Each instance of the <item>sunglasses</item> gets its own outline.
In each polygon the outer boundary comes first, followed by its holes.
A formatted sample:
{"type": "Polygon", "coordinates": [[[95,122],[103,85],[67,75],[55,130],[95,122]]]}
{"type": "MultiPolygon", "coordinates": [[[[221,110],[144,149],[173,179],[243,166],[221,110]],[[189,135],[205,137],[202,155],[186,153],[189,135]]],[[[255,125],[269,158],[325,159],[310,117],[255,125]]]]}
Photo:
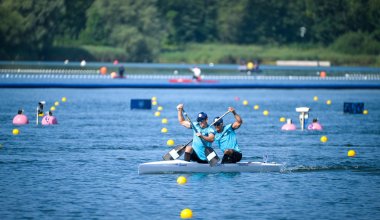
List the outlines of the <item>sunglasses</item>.
{"type": "Polygon", "coordinates": [[[214,126],[219,126],[223,123],[215,123],[214,126]]]}

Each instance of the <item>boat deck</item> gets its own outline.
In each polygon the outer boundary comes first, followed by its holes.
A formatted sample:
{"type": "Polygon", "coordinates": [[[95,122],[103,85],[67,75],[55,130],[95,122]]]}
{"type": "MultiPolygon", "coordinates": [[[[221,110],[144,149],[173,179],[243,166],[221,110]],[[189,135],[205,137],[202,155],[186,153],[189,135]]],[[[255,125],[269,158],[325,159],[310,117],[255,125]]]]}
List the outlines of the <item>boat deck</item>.
{"type": "Polygon", "coordinates": [[[215,166],[212,167],[208,164],[202,164],[194,162],[189,162],[181,160],[172,160],[170,161],[159,161],[140,164],[138,170],[139,174],[151,174],[174,173],[209,173],[232,172],[280,172],[285,165],[272,162],[240,162],[232,164],[223,164],[219,163],[215,166]]]}

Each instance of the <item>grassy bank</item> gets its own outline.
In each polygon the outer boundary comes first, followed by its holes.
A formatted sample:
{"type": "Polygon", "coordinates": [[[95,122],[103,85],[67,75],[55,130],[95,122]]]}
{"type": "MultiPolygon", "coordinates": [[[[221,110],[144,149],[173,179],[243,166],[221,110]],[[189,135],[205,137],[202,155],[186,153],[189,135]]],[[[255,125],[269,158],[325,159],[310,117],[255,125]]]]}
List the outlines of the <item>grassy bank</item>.
{"type": "Polygon", "coordinates": [[[159,62],[168,63],[179,63],[183,62],[188,63],[238,63],[242,60],[248,61],[250,60],[259,59],[264,64],[274,64],[276,60],[323,60],[330,61],[334,65],[361,66],[380,66],[380,56],[362,55],[354,55],[335,52],[335,51],[329,48],[305,46],[270,46],[248,45],[231,45],[209,44],[189,44],[181,50],[168,50],[160,54],[159,62]]]}
{"type": "MultiPolygon", "coordinates": [[[[211,63],[237,64],[243,61],[252,61],[256,59],[260,60],[262,64],[275,64],[276,60],[311,60],[330,61],[333,66],[380,66],[380,55],[376,56],[361,54],[354,55],[350,54],[337,52],[330,48],[323,47],[294,45],[286,46],[240,45],[217,44],[189,44],[180,48],[170,48],[164,49],[158,57],[156,62],[165,63],[190,63],[194,64],[207,63],[211,63]]],[[[128,62],[127,55],[123,49],[103,46],[79,46],[74,48],[64,47],[56,47],[52,55],[48,57],[48,60],[65,60],[63,59],[78,60],[85,59],[89,61],[94,61],[111,62],[116,59],[122,62],[128,62]]]]}

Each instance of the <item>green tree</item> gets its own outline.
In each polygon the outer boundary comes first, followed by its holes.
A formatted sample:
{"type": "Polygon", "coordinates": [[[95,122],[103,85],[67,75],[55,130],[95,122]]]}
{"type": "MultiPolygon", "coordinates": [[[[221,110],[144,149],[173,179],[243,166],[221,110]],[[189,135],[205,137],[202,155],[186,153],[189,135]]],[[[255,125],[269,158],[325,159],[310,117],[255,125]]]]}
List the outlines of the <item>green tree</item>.
{"type": "Polygon", "coordinates": [[[174,0],[159,0],[157,5],[160,13],[164,20],[166,25],[165,28],[168,33],[168,42],[174,44],[189,42],[202,42],[215,40],[217,35],[216,31],[217,27],[216,24],[217,0],[194,0],[190,1],[174,0]]]}
{"type": "Polygon", "coordinates": [[[373,36],[373,38],[379,42],[380,42],[380,22],[378,22],[378,21],[380,17],[380,0],[369,0],[369,4],[368,2],[369,8],[369,12],[368,10],[369,18],[368,22],[369,24],[370,22],[373,27],[373,31],[370,31],[370,32],[373,36]]]}
{"type": "Polygon", "coordinates": [[[217,22],[218,26],[219,39],[223,42],[237,43],[241,44],[264,43],[284,43],[293,42],[299,40],[299,29],[307,24],[304,19],[305,14],[303,1],[300,0],[294,1],[290,5],[287,1],[265,0],[244,0],[232,1],[222,0],[219,1],[217,22]]]}
{"type": "Polygon", "coordinates": [[[165,36],[162,28],[162,24],[157,11],[156,4],[156,0],[137,1],[131,0],[116,0],[112,1],[104,0],[96,0],[92,5],[87,12],[87,24],[82,36],[83,41],[89,44],[94,44],[111,46],[124,48],[127,54],[128,61],[138,62],[149,62],[155,60],[160,50],[162,41],[165,36]]]}
{"type": "Polygon", "coordinates": [[[325,0],[315,1],[309,0],[306,5],[307,9],[311,12],[310,17],[312,21],[310,32],[313,41],[328,45],[334,42],[338,37],[348,31],[347,27],[349,6],[347,3],[347,0],[341,0],[333,1],[325,0]]]}
{"type": "Polygon", "coordinates": [[[68,0],[64,0],[65,13],[60,24],[61,31],[64,36],[70,39],[77,39],[80,33],[85,27],[86,22],[87,20],[86,13],[87,9],[91,6],[94,1],[95,0],[82,0],[78,1],[68,0]]]}
{"type": "Polygon", "coordinates": [[[46,0],[27,0],[23,1],[19,0],[4,0],[0,2],[0,15],[3,19],[0,26],[1,45],[4,45],[4,48],[0,55],[5,58],[28,59],[35,58],[44,59],[46,52],[52,45],[53,40],[58,31],[58,23],[64,12],[63,0],[56,0],[52,1],[46,0]]]}
{"type": "Polygon", "coordinates": [[[241,36],[242,29],[242,25],[244,21],[246,16],[245,9],[248,5],[248,0],[230,1],[223,0],[219,2],[218,9],[217,25],[218,29],[218,36],[220,41],[228,43],[238,43],[241,36]]]}

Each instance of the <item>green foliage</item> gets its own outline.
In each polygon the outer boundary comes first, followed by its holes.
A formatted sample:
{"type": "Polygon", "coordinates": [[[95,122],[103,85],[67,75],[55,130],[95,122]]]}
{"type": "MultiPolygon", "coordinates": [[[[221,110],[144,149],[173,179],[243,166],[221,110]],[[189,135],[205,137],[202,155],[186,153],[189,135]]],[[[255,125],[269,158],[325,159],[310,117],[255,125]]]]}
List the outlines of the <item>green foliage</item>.
{"type": "Polygon", "coordinates": [[[128,61],[133,62],[149,62],[154,61],[160,51],[161,41],[165,36],[159,19],[157,10],[155,6],[155,0],[138,1],[128,0],[116,0],[112,1],[104,0],[96,0],[93,5],[89,8],[87,26],[82,35],[82,41],[87,44],[92,44],[110,46],[124,49],[127,56],[128,61]]]}
{"type": "Polygon", "coordinates": [[[162,17],[163,23],[165,24],[165,28],[168,33],[168,42],[176,44],[179,44],[187,42],[204,42],[208,40],[212,40],[216,38],[216,20],[217,0],[194,0],[190,1],[174,0],[158,0],[157,7],[162,17]]]}
{"type": "Polygon", "coordinates": [[[283,46],[279,47],[272,45],[244,45],[222,44],[189,44],[184,49],[167,51],[161,54],[159,60],[160,62],[169,63],[211,63],[227,63],[238,64],[242,61],[252,61],[256,59],[261,60],[263,64],[274,64],[276,60],[329,60],[335,65],[375,65],[380,66],[380,58],[372,55],[354,55],[338,52],[328,47],[316,46],[312,44],[295,44],[288,46],[283,46]]]}
{"type": "Polygon", "coordinates": [[[81,61],[84,59],[88,61],[91,61],[98,60],[95,54],[85,48],[77,47],[51,47],[48,52],[46,59],[51,60],[63,61],[67,59],[71,61],[81,61]]]}
{"type": "Polygon", "coordinates": [[[343,53],[356,54],[370,54],[375,55],[380,54],[380,42],[375,40],[372,36],[367,33],[357,32],[350,32],[343,35],[337,39],[331,47],[333,49],[343,53]]]}
{"type": "Polygon", "coordinates": [[[0,16],[3,18],[0,27],[0,41],[1,45],[4,45],[4,51],[0,51],[0,57],[8,58],[6,57],[24,58],[35,57],[44,58],[44,52],[51,47],[54,37],[58,31],[56,27],[60,18],[64,12],[63,7],[63,0],[57,0],[53,1],[45,0],[28,0],[24,1],[18,0],[4,0],[0,2],[0,16]]]}
{"type": "MultiPolygon", "coordinates": [[[[378,43],[380,39],[380,0],[295,0],[289,1],[267,0],[192,0],[188,1],[178,0],[146,0],[142,1],[128,0],[83,0],[79,1],[65,0],[0,0],[0,15],[2,19],[0,25],[0,59],[50,59],[59,57],[49,54],[53,51],[59,54],[63,47],[73,52],[72,57],[82,54],[83,45],[90,45],[94,48],[116,48],[114,49],[105,49],[106,53],[92,51],[87,54],[95,59],[106,60],[121,57],[129,62],[152,62],[163,58],[159,55],[169,49],[173,55],[172,48],[188,50],[191,43],[212,43],[216,45],[226,44],[243,46],[236,51],[229,46],[223,46],[219,55],[215,56],[209,51],[195,52],[187,55],[192,61],[197,62],[211,57],[223,62],[239,62],[241,56],[234,53],[246,53],[244,46],[254,44],[271,45],[275,50],[280,47],[294,48],[290,45],[312,45],[315,49],[320,45],[345,53],[375,55],[379,54],[378,43]]],[[[318,58],[303,53],[304,48],[297,54],[287,54],[287,58],[312,59],[318,58]]],[[[272,56],[266,56],[261,53],[262,58],[272,62],[272,56]]],[[[375,60],[363,58],[364,62],[379,62],[375,60]]],[[[183,60],[189,60],[181,54],[179,58],[183,60]]],[[[342,61],[334,58],[338,63],[342,61]]]]}
{"type": "Polygon", "coordinates": [[[245,16],[244,12],[248,2],[244,0],[239,2],[229,1],[223,1],[219,2],[217,22],[219,32],[219,39],[223,42],[228,43],[235,42],[239,42],[239,38],[241,37],[240,33],[244,34],[245,30],[241,26],[243,23],[245,16]]]}
{"type": "Polygon", "coordinates": [[[60,25],[61,36],[62,35],[69,39],[77,39],[81,31],[85,28],[86,20],[86,10],[91,6],[94,1],[95,0],[84,0],[76,1],[70,0],[66,0],[64,1],[65,11],[65,16],[63,16],[62,20],[59,25],[60,25]]]}
{"type": "Polygon", "coordinates": [[[127,58],[126,54],[124,50],[120,48],[116,48],[103,46],[93,46],[85,45],[87,46],[83,46],[80,48],[86,51],[86,52],[90,54],[94,61],[111,62],[117,59],[122,62],[127,60],[127,58]]]}

